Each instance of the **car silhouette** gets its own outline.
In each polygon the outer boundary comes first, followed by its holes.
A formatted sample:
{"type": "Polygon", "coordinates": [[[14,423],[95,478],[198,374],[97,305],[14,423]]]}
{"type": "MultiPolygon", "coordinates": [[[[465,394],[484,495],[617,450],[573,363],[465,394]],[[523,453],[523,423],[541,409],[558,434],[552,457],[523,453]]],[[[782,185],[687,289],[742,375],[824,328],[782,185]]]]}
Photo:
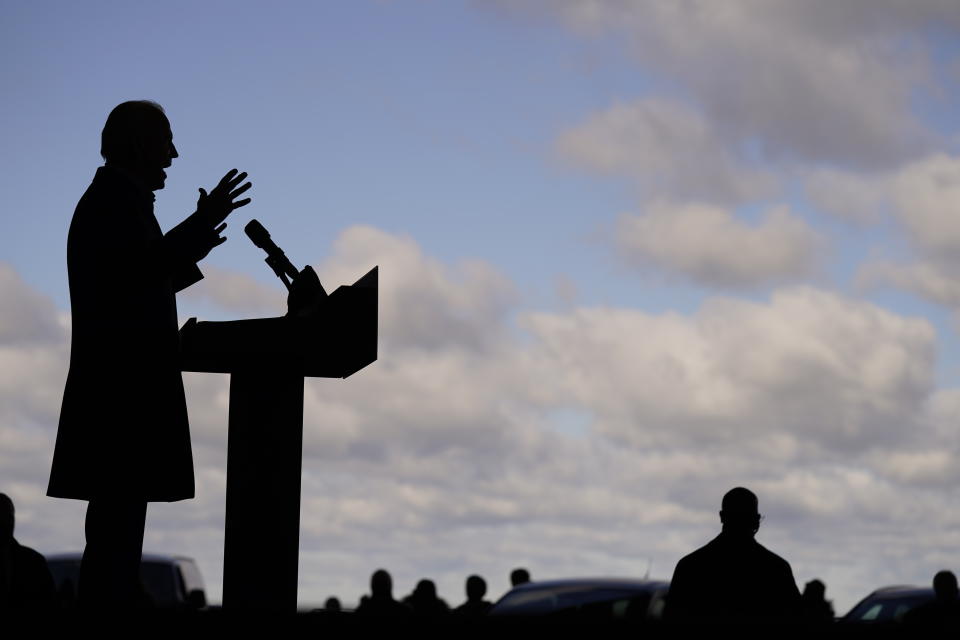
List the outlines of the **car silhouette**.
{"type": "Polygon", "coordinates": [[[904,615],[914,609],[935,599],[934,589],[927,587],[901,585],[899,586],[890,586],[875,590],[857,604],[844,616],[839,621],[845,624],[862,624],[895,623],[901,622],[904,615]]]}
{"type": "Polygon", "coordinates": [[[665,597],[669,589],[669,582],[657,580],[617,578],[577,578],[526,583],[515,587],[497,601],[488,614],[492,617],[544,617],[582,621],[651,621],[660,619],[665,605],[665,597]]]}
{"type": "MultiPolygon", "coordinates": [[[[201,609],[207,606],[204,584],[201,574],[194,560],[188,557],[153,554],[142,554],[140,579],[144,590],[144,605],[152,607],[166,609],[201,609]]],[[[62,605],[68,606],[75,601],[82,556],[81,552],[46,555],[47,564],[53,577],[62,605]]]]}

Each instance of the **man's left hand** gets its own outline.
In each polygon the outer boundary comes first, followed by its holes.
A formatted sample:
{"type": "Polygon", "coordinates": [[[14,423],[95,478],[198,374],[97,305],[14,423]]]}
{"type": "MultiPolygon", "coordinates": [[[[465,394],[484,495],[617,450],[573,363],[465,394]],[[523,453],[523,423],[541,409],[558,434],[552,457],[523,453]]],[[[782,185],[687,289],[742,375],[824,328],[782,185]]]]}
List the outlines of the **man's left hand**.
{"type": "Polygon", "coordinates": [[[214,189],[208,194],[203,188],[199,188],[200,196],[197,203],[197,212],[207,223],[211,228],[216,227],[234,210],[250,203],[251,199],[247,198],[235,202],[233,201],[252,186],[249,181],[238,187],[247,176],[247,172],[237,173],[237,169],[231,169],[220,181],[214,189]]]}

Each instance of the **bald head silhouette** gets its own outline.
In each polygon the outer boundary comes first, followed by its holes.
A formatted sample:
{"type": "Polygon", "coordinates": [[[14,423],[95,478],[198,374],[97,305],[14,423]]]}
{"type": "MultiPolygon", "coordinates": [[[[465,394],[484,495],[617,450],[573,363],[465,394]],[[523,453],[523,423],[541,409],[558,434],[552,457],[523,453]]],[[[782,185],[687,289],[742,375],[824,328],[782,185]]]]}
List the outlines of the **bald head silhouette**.
{"type": "Polygon", "coordinates": [[[392,577],[385,569],[379,569],[372,574],[370,583],[371,593],[373,597],[388,598],[392,598],[392,577]]]}
{"type": "Polygon", "coordinates": [[[150,100],[138,100],[120,103],[110,112],[101,134],[101,154],[108,166],[122,168],[134,175],[148,188],[153,191],[164,188],[166,176],[165,169],[171,166],[172,160],[179,156],[173,141],[173,136],[168,118],[160,105],[150,100]]]}
{"type": "Polygon", "coordinates": [[[736,487],[727,492],[722,499],[721,509],[719,513],[724,533],[739,538],[752,538],[759,529],[761,517],[758,510],[758,498],[751,490],[741,487],[736,487]]]}
{"type": "Polygon", "coordinates": [[[955,601],[958,597],[959,590],[957,578],[953,572],[948,570],[942,570],[935,575],[933,581],[933,586],[937,600],[948,602],[955,601]]]}

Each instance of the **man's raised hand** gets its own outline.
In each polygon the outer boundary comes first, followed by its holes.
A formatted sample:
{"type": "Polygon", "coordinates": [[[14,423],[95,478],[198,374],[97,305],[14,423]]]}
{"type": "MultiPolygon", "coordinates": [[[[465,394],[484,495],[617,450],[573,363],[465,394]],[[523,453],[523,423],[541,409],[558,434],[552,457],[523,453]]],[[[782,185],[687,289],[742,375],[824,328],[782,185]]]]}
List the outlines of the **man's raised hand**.
{"type": "Polygon", "coordinates": [[[245,192],[252,186],[250,181],[238,186],[247,176],[247,172],[237,173],[237,169],[231,169],[220,181],[209,194],[203,188],[199,188],[200,196],[197,203],[197,211],[211,227],[217,226],[235,209],[250,203],[251,199],[247,198],[235,202],[235,199],[245,192]]]}

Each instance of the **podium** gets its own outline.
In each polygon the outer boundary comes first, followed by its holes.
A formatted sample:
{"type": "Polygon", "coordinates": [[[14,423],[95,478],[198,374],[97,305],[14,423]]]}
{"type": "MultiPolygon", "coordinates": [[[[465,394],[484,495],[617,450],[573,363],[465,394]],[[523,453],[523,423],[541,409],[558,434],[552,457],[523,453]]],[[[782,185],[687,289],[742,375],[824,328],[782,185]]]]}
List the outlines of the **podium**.
{"type": "Polygon", "coordinates": [[[353,284],[342,286],[305,311],[281,317],[219,322],[199,322],[191,317],[180,330],[182,371],[230,374],[230,391],[223,582],[223,607],[230,610],[296,612],[298,578],[304,377],[346,378],[377,359],[377,266],[353,284]]]}

